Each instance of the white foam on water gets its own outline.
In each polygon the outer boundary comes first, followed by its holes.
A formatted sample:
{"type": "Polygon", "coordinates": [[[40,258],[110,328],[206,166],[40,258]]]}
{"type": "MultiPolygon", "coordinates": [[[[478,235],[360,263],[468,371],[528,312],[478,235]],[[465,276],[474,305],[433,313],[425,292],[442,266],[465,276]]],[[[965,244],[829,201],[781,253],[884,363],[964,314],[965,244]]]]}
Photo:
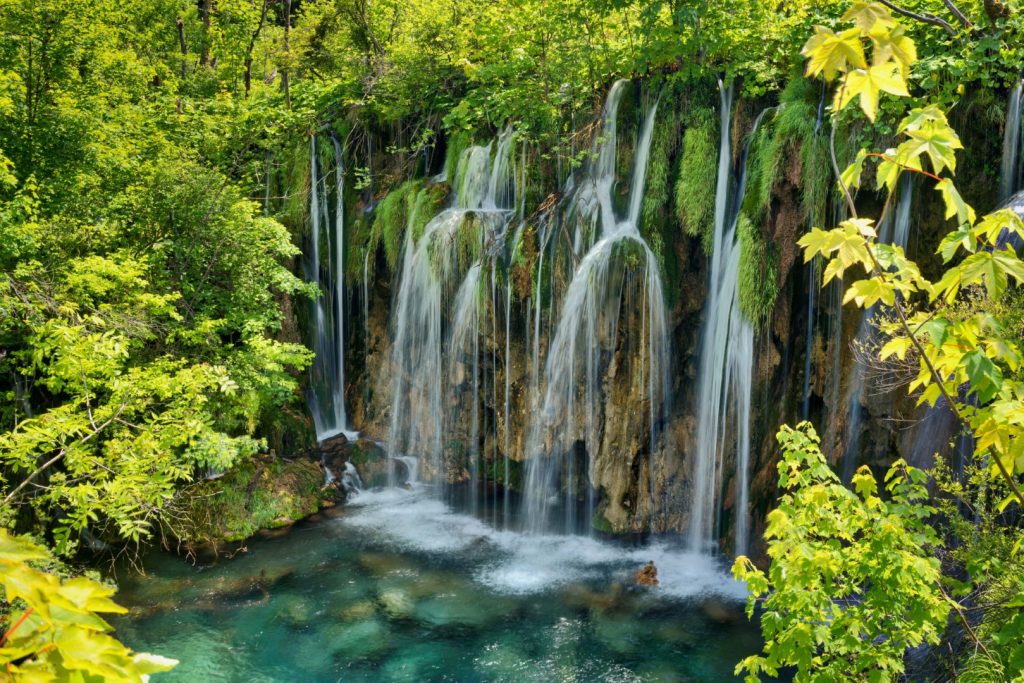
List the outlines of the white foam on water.
{"type": "Polygon", "coordinates": [[[441,501],[431,497],[425,488],[417,487],[412,490],[393,488],[362,492],[352,498],[347,515],[338,521],[345,526],[355,528],[398,550],[454,555],[463,554],[476,564],[472,572],[476,581],[500,593],[525,594],[537,593],[570,583],[600,579],[611,574],[627,577],[648,562],[654,562],[658,570],[659,586],[654,590],[667,597],[681,599],[709,596],[741,600],[747,596],[745,585],[731,578],[720,563],[710,556],[687,551],[661,543],[635,548],[624,547],[582,536],[525,534],[513,531],[494,529],[475,517],[457,512],[441,501]],[[482,547],[486,548],[485,559],[478,559],[482,547]]]}

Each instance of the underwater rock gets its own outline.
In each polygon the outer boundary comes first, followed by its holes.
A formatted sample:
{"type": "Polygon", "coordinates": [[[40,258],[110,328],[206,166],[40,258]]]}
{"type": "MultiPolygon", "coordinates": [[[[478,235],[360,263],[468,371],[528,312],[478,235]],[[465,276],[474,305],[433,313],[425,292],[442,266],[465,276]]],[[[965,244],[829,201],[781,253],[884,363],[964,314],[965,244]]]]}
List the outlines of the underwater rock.
{"type": "Polygon", "coordinates": [[[599,592],[581,584],[572,584],[567,587],[563,596],[564,603],[572,609],[581,610],[591,610],[602,612],[618,609],[623,603],[624,592],[621,584],[616,583],[611,585],[607,591],[599,592]]]}
{"type": "Polygon", "coordinates": [[[376,618],[345,624],[334,624],[323,630],[321,640],[322,644],[338,657],[348,661],[370,659],[376,659],[391,649],[391,634],[386,625],[376,618]]]}
{"type": "Polygon", "coordinates": [[[309,625],[313,622],[315,614],[315,607],[299,596],[292,595],[286,597],[279,603],[277,611],[277,618],[290,627],[296,629],[302,629],[309,625]]]}
{"type": "Polygon", "coordinates": [[[702,605],[702,611],[707,618],[717,623],[724,624],[736,623],[744,618],[741,605],[738,603],[734,604],[725,602],[717,598],[711,597],[704,601],[702,605]]]}
{"type": "Polygon", "coordinates": [[[387,659],[381,667],[382,679],[393,683],[419,683],[423,681],[444,680],[455,664],[464,654],[456,646],[435,642],[421,643],[404,646],[387,659]]]}
{"type": "Polygon", "coordinates": [[[634,579],[639,586],[656,587],[659,583],[657,569],[653,561],[649,562],[634,575],[634,579]]]}
{"type": "Polygon", "coordinates": [[[416,605],[411,595],[400,589],[389,589],[381,592],[377,598],[383,610],[388,617],[394,620],[410,619],[415,615],[416,605]]]}
{"type": "Polygon", "coordinates": [[[417,570],[410,560],[402,555],[379,552],[364,552],[359,554],[357,561],[360,566],[373,576],[380,577],[397,573],[407,573],[414,576],[417,570]]]}
{"type": "Polygon", "coordinates": [[[364,620],[374,616],[377,610],[376,604],[368,600],[355,603],[349,606],[340,612],[338,616],[345,621],[351,621],[364,620]]]}
{"type": "Polygon", "coordinates": [[[479,628],[499,618],[504,612],[503,607],[492,599],[485,600],[474,592],[451,593],[441,594],[418,604],[415,611],[416,618],[425,625],[436,628],[455,627],[464,627],[479,628]]]}

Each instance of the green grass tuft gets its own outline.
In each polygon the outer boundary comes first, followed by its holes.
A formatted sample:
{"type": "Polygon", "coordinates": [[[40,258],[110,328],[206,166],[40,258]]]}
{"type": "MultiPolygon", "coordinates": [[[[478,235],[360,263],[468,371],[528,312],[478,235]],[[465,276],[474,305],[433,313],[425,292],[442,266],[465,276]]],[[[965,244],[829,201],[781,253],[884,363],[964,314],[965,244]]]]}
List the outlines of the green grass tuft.
{"type": "Polygon", "coordinates": [[[705,252],[710,254],[713,249],[714,209],[717,169],[717,129],[714,112],[708,108],[693,113],[693,122],[684,133],[683,147],[675,190],[676,214],[682,226],[684,233],[692,237],[699,237],[705,252]]]}
{"type": "Polygon", "coordinates": [[[737,230],[740,243],[739,286],[739,299],[740,307],[745,316],[759,329],[767,323],[771,316],[779,293],[778,276],[778,260],[772,246],[765,241],[760,231],[745,213],[741,213],[738,220],[737,230]]]}

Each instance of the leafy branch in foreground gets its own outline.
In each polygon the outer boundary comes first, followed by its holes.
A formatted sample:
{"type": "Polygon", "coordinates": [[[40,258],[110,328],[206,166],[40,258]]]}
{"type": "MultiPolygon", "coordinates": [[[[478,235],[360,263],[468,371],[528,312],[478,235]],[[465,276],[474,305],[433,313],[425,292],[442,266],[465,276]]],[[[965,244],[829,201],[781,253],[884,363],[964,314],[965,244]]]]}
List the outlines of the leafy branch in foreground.
{"type": "Polygon", "coordinates": [[[783,425],[777,436],[784,453],[778,466],[780,487],[785,491],[777,508],[768,515],[765,535],[772,564],[767,575],[741,555],[734,564],[733,573],[749,587],[748,614],[752,616],[759,602],[762,606],[761,627],[766,640],[765,654],[748,657],[737,665],[736,674],[746,671],[748,683],[756,682],[760,673],[777,676],[781,667],[796,666],[796,681],[817,680],[891,681],[904,671],[903,652],[909,647],[938,642],[950,608],[940,586],[940,564],[932,551],[940,542],[927,520],[934,511],[928,504],[927,474],[898,460],[885,476],[885,500],[869,468],[861,467],[852,479],[856,494],[843,485],[820,451],[818,436],[808,422],[793,428],[783,425]]]}
{"type": "Polygon", "coordinates": [[[127,612],[110,599],[116,590],[86,577],[78,577],[62,581],[53,575],[33,567],[28,563],[48,560],[50,556],[46,550],[25,539],[14,537],[0,528],[0,581],[7,603],[22,608],[13,610],[7,623],[0,620],[0,666],[6,676],[28,681],[81,681],[94,680],[147,681],[150,674],[169,670],[177,664],[175,660],[149,654],[133,652],[108,634],[112,627],[98,614],[127,612]]]}

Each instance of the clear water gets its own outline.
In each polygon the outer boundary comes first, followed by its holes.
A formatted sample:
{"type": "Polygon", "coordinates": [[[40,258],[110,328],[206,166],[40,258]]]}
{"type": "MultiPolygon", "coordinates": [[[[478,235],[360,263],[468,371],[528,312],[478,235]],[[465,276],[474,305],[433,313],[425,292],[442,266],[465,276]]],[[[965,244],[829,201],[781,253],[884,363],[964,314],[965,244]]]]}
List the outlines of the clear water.
{"type": "Polygon", "coordinates": [[[300,524],[281,537],[249,542],[247,551],[215,566],[199,569],[169,554],[150,555],[146,562],[147,575],[122,578],[119,600],[132,611],[115,622],[117,632],[131,647],[181,659],[179,667],[156,681],[730,681],[735,663],[761,646],[756,627],[741,615],[744,589],[711,559],[659,544],[631,548],[583,537],[528,535],[494,529],[416,489],[359,493],[354,503],[319,521],[300,524]],[[662,585],[651,589],[636,588],[630,578],[647,560],[656,562],[662,585]]]}

